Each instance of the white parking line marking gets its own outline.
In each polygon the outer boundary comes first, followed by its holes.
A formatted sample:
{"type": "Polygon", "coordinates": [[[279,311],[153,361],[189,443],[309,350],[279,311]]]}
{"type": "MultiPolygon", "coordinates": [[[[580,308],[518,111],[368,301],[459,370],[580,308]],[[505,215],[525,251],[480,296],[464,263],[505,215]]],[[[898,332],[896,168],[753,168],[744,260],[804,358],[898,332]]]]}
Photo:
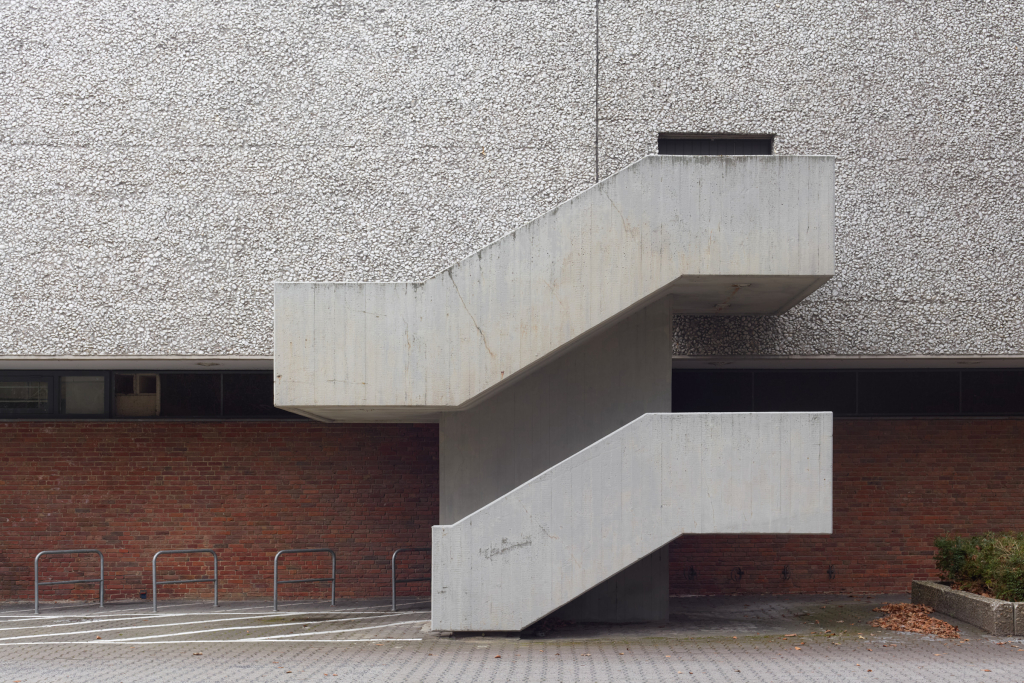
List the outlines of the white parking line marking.
{"type": "MultiPolygon", "coordinates": [[[[401,641],[422,641],[422,638],[379,638],[375,639],[323,639],[296,641],[264,641],[260,640],[228,641],[218,641],[221,642],[250,642],[276,644],[299,644],[312,642],[325,643],[354,642],[378,642],[401,641]]],[[[197,642],[205,642],[203,641],[194,641],[197,642]]]]}
{"type": "MultiPolygon", "coordinates": [[[[59,617],[63,620],[74,619],[82,620],[69,623],[52,623],[32,625],[0,627],[0,631],[5,631],[79,626],[122,621],[165,619],[193,616],[216,616],[224,614],[238,614],[238,611],[222,610],[221,611],[205,613],[147,614],[106,618],[84,617],[59,617]]],[[[366,610],[362,611],[353,608],[342,610],[337,610],[329,612],[270,612],[247,615],[239,619],[279,616],[283,614],[295,615],[316,614],[382,614],[380,610],[366,610]]],[[[387,611],[388,614],[402,614],[406,611],[394,612],[387,611]]],[[[111,630],[124,630],[122,629],[107,629],[111,630]]],[[[198,621],[192,623],[204,623],[198,621]]],[[[205,621],[216,621],[212,619],[205,621]]]]}
{"type": "MultiPolygon", "coordinates": [[[[222,622],[229,621],[252,620],[258,617],[251,615],[234,617],[202,620],[184,622],[176,622],[156,624],[146,624],[135,626],[126,626],[114,628],[94,629],[71,631],[63,633],[47,633],[5,637],[0,639],[0,641],[5,641],[30,638],[65,636],[83,634],[142,629],[147,628],[168,628],[178,626],[222,622]]],[[[56,626],[74,626],[77,624],[57,624],[56,626]]],[[[41,628],[44,626],[38,626],[29,628],[41,628]]]]}
{"type": "Polygon", "coordinates": [[[276,642],[280,639],[301,637],[311,635],[323,635],[335,633],[343,633],[384,628],[391,626],[404,625],[418,623],[424,623],[430,620],[416,620],[410,621],[349,629],[326,631],[313,631],[305,634],[301,633],[297,634],[287,634],[249,639],[240,639],[244,642],[263,642],[272,641],[276,642]]]}
{"type": "MultiPolygon", "coordinates": [[[[128,613],[133,611],[148,610],[151,614],[151,607],[130,607],[108,604],[104,607],[83,605],[54,606],[43,603],[41,606],[53,611],[83,609],[93,607],[98,610],[102,610],[108,613],[113,612],[128,613]]],[[[33,611],[34,607],[23,610],[13,610],[10,612],[0,612],[0,617],[19,618],[51,619],[75,617],[84,615],[57,614],[53,615],[19,615],[18,612],[22,612],[33,611]]],[[[202,602],[193,602],[191,603],[174,603],[177,607],[209,604],[202,602]]]]}
{"type": "Polygon", "coordinates": [[[103,640],[69,641],[38,643],[0,643],[0,647],[13,647],[61,645],[109,645],[113,644],[128,645],[132,647],[154,645],[224,643],[269,644],[304,644],[312,642],[333,643],[364,642],[397,642],[422,641],[422,638],[368,638],[364,639],[348,639],[284,641],[241,640],[237,639],[231,640],[193,640],[155,641],[132,643],[120,641],[103,640]]]}
{"type": "MultiPolygon", "coordinates": [[[[278,624],[242,626],[200,630],[173,634],[164,634],[116,639],[116,642],[125,642],[148,639],[192,635],[202,633],[207,633],[237,630],[250,630],[270,628],[280,628],[284,627],[347,621],[385,618],[394,615],[399,615],[404,613],[389,613],[384,615],[369,617],[352,617],[340,619],[319,620],[300,622],[289,622],[278,624]]],[[[73,635],[71,634],[52,634],[56,635],[73,635]]]]}
{"type": "MultiPolygon", "coordinates": [[[[37,620],[96,619],[118,615],[153,616],[152,607],[123,607],[115,605],[106,605],[100,613],[76,614],[70,613],[45,615],[19,614],[8,612],[0,612],[0,623],[4,620],[37,620]]],[[[170,603],[163,606],[161,612],[155,616],[200,616],[261,610],[270,615],[279,614],[304,614],[315,613],[306,610],[292,611],[283,609],[278,612],[273,612],[270,604],[246,607],[225,608],[221,607],[213,608],[208,612],[175,612],[174,609],[203,603],[170,603]]],[[[383,604],[378,606],[371,605],[363,607],[327,608],[315,612],[334,613],[365,613],[390,611],[390,604],[383,604]]],[[[412,605],[429,604],[429,597],[396,604],[402,610],[412,605]]],[[[317,603],[323,601],[309,601],[289,604],[292,606],[317,603]]]]}
{"type": "Polygon", "coordinates": [[[0,628],[0,631],[38,629],[83,625],[86,624],[90,625],[100,623],[123,621],[133,621],[143,619],[164,618],[164,615],[142,615],[138,616],[134,616],[104,619],[90,620],[71,623],[55,623],[34,625],[14,626],[0,628]]]}

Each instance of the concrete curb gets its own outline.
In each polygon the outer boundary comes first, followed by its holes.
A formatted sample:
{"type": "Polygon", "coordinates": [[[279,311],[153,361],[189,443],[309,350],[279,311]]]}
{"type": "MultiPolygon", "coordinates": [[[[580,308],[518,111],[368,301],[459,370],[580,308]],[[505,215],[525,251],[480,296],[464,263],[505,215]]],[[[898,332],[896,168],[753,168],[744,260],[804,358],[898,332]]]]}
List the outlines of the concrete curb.
{"type": "Polygon", "coordinates": [[[944,584],[928,581],[912,581],[911,603],[929,606],[937,612],[971,624],[997,636],[1024,635],[1024,602],[1011,602],[981,596],[968,592],[955,590],[944,584]]]}

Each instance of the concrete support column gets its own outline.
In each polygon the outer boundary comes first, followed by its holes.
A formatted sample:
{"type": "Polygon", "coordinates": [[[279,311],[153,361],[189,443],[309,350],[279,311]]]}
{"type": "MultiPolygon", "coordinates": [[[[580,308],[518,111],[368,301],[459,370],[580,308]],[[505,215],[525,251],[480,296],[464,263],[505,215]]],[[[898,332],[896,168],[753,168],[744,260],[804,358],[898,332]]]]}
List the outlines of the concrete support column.
{"type": "MultiPolygon", "coordinates": [[[[671,307],[665,297],[598,332],[499,393],[466,410],[442,413],[440,424],[440,524],[452,524],[647,412],[671,412],[671,307]]],[[[661,551],[644,558],[566,606],[574,620],[611,622],[664,620],[668,615],[668,573],[667,552],[661,551]]]]}

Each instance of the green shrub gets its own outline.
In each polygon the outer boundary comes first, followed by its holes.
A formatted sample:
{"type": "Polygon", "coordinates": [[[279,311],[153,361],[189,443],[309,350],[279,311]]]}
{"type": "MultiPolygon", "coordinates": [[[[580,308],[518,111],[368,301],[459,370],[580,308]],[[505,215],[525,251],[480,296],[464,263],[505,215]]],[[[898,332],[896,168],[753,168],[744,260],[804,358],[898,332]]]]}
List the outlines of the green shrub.
{"type": "Polygon", "coordinates": [[[996,598],[1011,601],[1024,601],[1024,533],[990,533],[971,537],[947,537],[938,539],[934,542],[938,550],[935,561],[944,581],[948,582],[956,589],[991,595],[996,598]]]}

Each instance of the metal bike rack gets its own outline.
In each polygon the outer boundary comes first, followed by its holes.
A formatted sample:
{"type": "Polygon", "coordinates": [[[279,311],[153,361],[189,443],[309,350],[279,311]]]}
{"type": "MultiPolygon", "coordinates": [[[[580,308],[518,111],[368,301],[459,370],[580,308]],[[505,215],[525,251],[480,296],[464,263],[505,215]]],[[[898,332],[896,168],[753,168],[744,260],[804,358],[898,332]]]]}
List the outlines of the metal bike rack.
{"type": "Polygon", "coordinates": [[[319,548],[317,549],[295,549],[278,551],[274,558],[274,587],[273,591],[274,611],[278,611],[278,585],[288,583],[319,582],[325,582],[330,581],[332,585],[331,590],[331,605],[335,607],[336,565],[336,555],[333,550],[325,548],[319,548]],[[329,578],[319,578],[297,579],[278,581],[278,558],[283,554],[296,554],[298,553],[330,553],[332,560],[332,576],[329,578]]]}
{"type": "Polygon", "coordinates": [[[430,552],[433,548],[400,548],[393,552],[391,560],[391,576],[392,598],[392,612],[396,611],[396,584],[401,583],[423,582],[430,581],[430,578],[422,579],[396,579],[396,558],[399,553],[404,551],[415,552],[430,552]]]}
{"type": "Polygon", "coordinates": [[[153,606],[153,611],[157,613],[157,585],[180,584],[210,582],[214,583],[214,606],[219,607],[218,592],[218,560],[216,552],[211,549],[178,549],[174,550],[165,550],[155,553],[152,560],[153,606]],[[213,578],[182,580],[157,581],[157,568],[156,563],[157,559],[160,555],[173,554],[191,554],[193,553],[208,553],[213,555],[214,565],[214,573],[213,578]]]}
{"type": "Polygon", "coordinates": [[[104,558],[101,551],[94,549],[76,549],[74,550],[46,550],[41,552],[36,555],[34,563],[35,571],[35,594],[34,613],[39,615],[39,585],[56,585],[82,583],[99,583],[99,604],[101,608],[103,607],[104,587],[104,558]],[[99,579],[89,579],[39,582],[39,560],[42,555],[57,555],[59,554],[97,554],[100,558],[100,575],[99,579]]]}

